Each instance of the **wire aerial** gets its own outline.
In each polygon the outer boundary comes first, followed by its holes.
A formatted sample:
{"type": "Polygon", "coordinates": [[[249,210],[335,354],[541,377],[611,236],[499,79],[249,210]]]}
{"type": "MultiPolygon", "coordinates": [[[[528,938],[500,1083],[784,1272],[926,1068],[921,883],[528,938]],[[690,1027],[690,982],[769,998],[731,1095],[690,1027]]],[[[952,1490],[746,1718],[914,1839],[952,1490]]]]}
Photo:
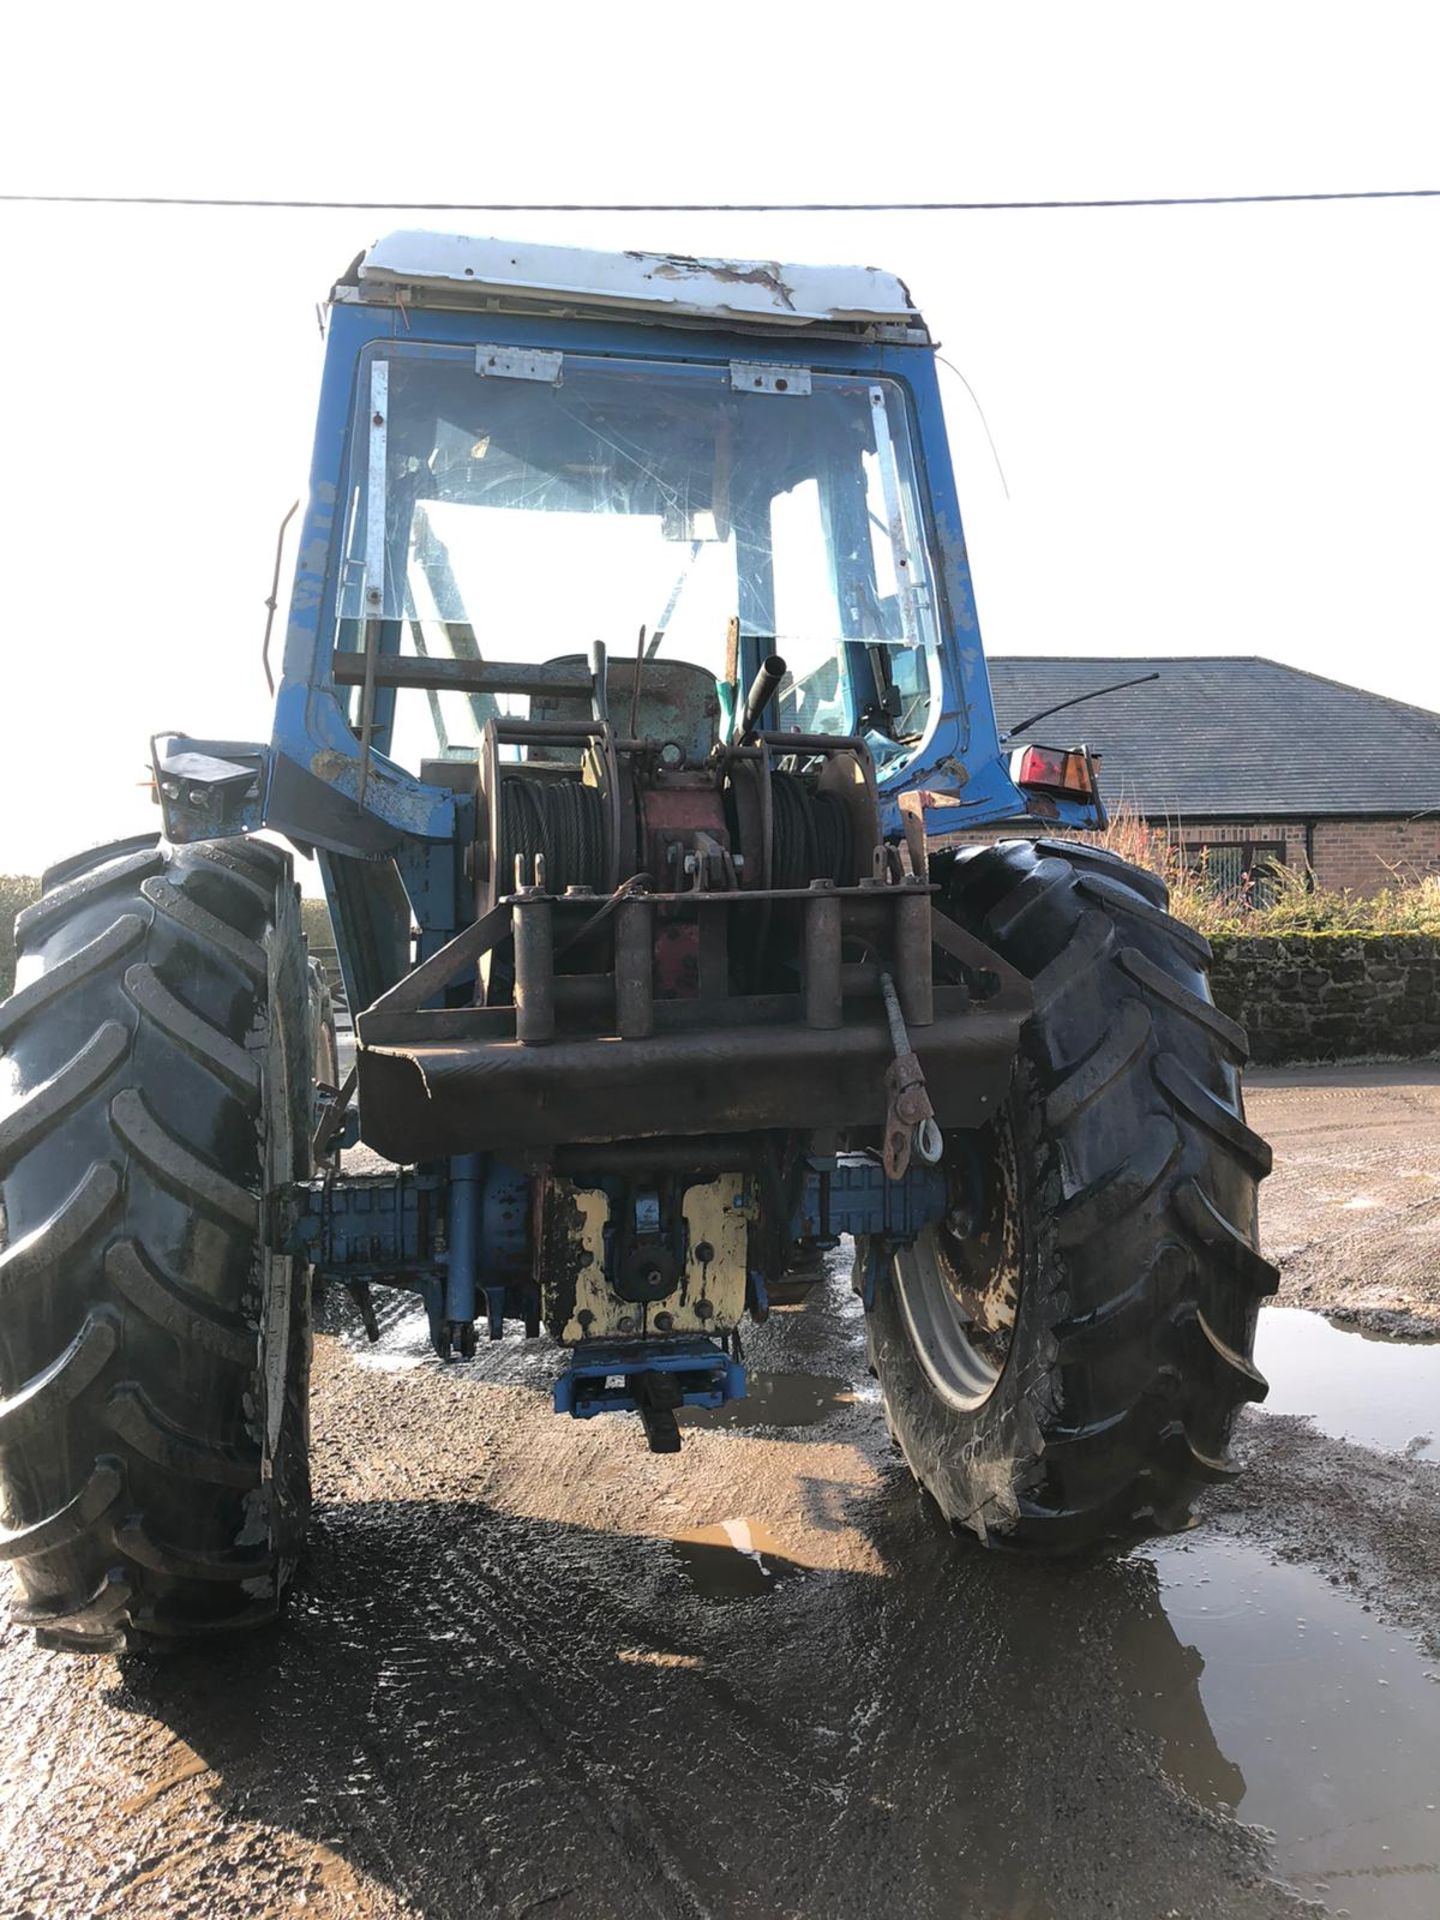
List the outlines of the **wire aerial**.
{"type": "Polygon", "coordinates": [[[485,202],[271,198],[167,195],[0,192],[0,204],[236,209],[245,210],[408,211],[426,213],[573,214],[629,213],[742,214],[875,214],[1058,211],[1351,202],[1440,198],[1440,187],[1326,191],[1019,200],[749,203],[573,202],[485,202]]]}

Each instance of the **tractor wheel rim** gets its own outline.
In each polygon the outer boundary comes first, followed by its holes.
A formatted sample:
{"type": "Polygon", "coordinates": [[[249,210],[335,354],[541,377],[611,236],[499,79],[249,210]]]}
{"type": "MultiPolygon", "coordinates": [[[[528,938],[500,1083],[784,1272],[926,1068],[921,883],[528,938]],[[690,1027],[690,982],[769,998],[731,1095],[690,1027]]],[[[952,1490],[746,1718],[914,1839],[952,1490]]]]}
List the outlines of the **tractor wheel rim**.
{"type": "Polygon", "coordinates": [[[1015,1138],[1007,1122],[994,1129],[992,1158],[982,1205],[962,1222],[955,1213],[925,1229],[912,1247],[896,1250],[894,1265],[897,1299],[916,1359],[938,1397],[958,1411],[973,1412],[991,1396],[1009,1360],[1024,1266],[1022,1216],[1015,1138]]]}
{"type": "Polygon", "coordinates": [[[920,1235],[913,1247],[898,1249],[894,1257],[896,1292],[901,1315],[918,1363],[939,1399],[959,1411],[974,1412],[991,1396],[1003,1370],[992,1363],[971,1338],[972,1323],[966,1317],[947,1278],[938,1245],[939,1230],[932,1226],[920,1235]]]}

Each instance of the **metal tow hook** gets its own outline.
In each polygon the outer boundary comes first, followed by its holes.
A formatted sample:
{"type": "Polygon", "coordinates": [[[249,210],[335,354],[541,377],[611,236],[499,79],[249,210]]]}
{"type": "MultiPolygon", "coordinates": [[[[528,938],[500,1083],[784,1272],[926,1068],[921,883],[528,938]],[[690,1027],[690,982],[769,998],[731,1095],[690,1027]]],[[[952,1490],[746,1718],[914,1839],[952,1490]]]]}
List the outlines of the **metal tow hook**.
{"type": "Polygon", "coordinates": [[[912,1047],[893,980],[889,972],[881,972],[881,985],[895,1058],[886,1075],[887,1103],[883,1164],[888,1180],[899,1181],[905,1176],[913,1150],[926,1165],[937,1165],[943,1154],[943,1140],[927,1090],[922,1067],[912,1047]]]}

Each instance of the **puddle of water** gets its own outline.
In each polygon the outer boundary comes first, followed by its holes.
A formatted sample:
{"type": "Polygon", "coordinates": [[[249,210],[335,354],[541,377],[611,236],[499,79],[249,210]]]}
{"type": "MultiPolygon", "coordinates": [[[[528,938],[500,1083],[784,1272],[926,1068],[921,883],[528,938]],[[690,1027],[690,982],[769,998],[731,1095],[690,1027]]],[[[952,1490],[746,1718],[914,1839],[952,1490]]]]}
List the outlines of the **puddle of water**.
{"type": "Polygon", "coordinates": [[[1264,1407],[1270,1413],[1310,1415],[1323,1432],[1389,1452],[1409,1451],[1419,1458],[1440,1459],[1440,1342],[1400,1342],[1336,1326],[1321,1316],[1301,1309],[1270,1308],[1261,1312],[1255,1348],[1256,1363],[1271,1385],[1264,1407]]]}
{"type": "Polygon", "coordinates": [[[781,1570],[787,1566],[783,1548],[763,1524],[743,1519],[734,1519],[686,1532],[673,1542],[689,1581],[703,1600],[713,1603],[755,1598],[776,1588],[781,1570]]]}
{"type": "Polygon", "coordinates": [[[855,1404],[856,1394],[849,1381],[831,1376],[784,1372],[759,1372],[749,1375],[747,1396],[716,1409],[685,1408],[677,1417],[681,1425],[708,1428],[781,1427],[806,1426],[820,1422],[839,1409],[855,1404]]]}
{"type": "Polygon", "coordinates": [[[1145,1649],[1128,1649],[1143,1680],[1136,1715],[1163,1740],[1165,1768],[1184,1789],[1205,1802],[1236,1807],[1243,1819],[1273,1831],[1276,1868],[1306,1894],[1366,1920],[1433,1920],[1440,1907],[1440,1685],[1412,1644],[1311,1568],[1270,1562],[1261,1551],[1222,1536],[1197,1536],[1150,1552],[1160,1580],[1164,1607],[1176,1636],[1199,1662],[1199,1688],[1209,1725],[1203,1742],[1167,1692],[1144,1690],[1145,1649]]]}

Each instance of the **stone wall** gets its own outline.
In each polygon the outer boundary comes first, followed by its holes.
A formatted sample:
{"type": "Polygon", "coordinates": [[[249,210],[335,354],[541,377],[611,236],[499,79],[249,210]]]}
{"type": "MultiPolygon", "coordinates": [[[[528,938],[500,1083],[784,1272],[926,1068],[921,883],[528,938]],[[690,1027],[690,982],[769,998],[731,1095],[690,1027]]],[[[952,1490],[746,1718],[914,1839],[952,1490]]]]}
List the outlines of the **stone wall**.
{"type": "Polygon", "coordinates": [[[1429,936],[1345,932],[1215,939],[1212,988],[1217,1004],[1248,1029],[1255,1064],[1334,1060],[1367,1056],[1421,1057],[1440,1051],[1440,939],[1429,936]]]}

